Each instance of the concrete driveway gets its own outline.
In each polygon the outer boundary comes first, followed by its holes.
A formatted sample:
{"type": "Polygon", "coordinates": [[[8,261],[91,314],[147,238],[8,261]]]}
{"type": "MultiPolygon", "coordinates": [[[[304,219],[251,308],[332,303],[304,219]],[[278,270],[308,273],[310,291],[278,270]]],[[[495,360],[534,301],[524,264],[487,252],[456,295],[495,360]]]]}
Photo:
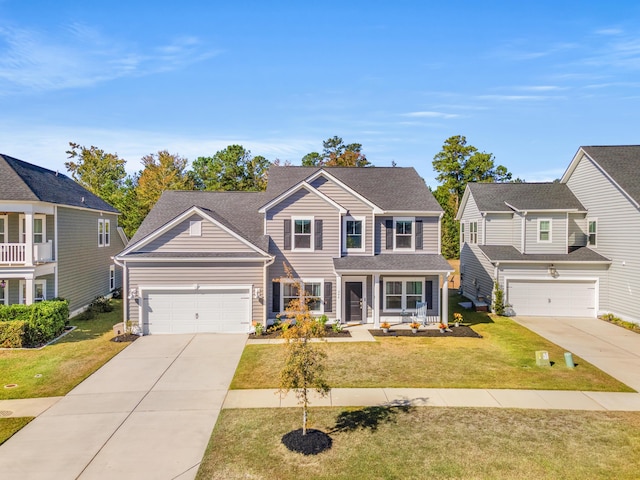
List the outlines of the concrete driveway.
{"type": "MultiPolygon", "coordinates": [[[[640,392],[640,335],[636,333],[595,318],[535,317],[515,316],[514,320],[522,325],[589,362],[610,375],[636,390],[640,392]]],[[[555,361],[564,361],[563,358],[555,361]]]]}
{"type": "Polygon", "coordinates": [[[4,479],[176,479],[185,480],[194,478],[247,339],[246,335],[191,334],[146,336],[137,340],[0,447],[0,477],[4,479]]]}

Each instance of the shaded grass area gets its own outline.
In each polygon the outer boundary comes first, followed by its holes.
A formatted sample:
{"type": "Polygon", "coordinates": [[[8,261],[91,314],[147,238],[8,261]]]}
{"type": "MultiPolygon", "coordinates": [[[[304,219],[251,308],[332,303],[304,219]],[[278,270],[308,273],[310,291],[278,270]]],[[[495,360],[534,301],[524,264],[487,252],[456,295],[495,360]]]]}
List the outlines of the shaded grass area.
{"type": "Polygon", "coordinates": [[[10,383],[18,384],[18,387],[11,389],[0,388],[0,399],[13,399],[64,395],[129,344],[128,342],[112,342],[113,335],[112,326],[121,321],[122,315],[121,301],[113,299],[114,311],[100,314],[91,320],[70,319],[70,324],[78,327],[72,332],[53,344],[39,350],[0,350],[0,386],[10,383]]]}
{"type": "Polygon", "coordinates": [[[34,417],[20,417],[16,418],[0,418],[0,446],[14,434],[30,422],[34,417]]]}
{"type": "MultiPolygon", "coordinates": [[[[463,299],[457,295],[452,295],[450,312],[462,312],[465,325],[469,325],[484,338],[420,337],[376,338],[376,343],[329,343],[321,345],[328,354],[327,381],[333,388],[366,387],[465,388],[495,388],[605,391],[634,391],[575,355],[577,367],[572,369],[565,366],[563,349],[507,318],[480,312],[466,311],[456,304],[463,299]],[[536,366],[534,352],[538,350],[547,350],[553,363],[551,368],[536,366]]],[[[248,345],[245,349],[231,385],[231,389],[264,388],[278,388],[280,367],[283,361],[283,349],[281,345],[248,345]]]]}
{"type": "Polygon", "coordinates": [[[520,480],[524,478],[580,480],[585,479],[637,479],[640,468],[640,412],[590,412],[453,408],[399,408],[370,407],[361,409],[311,409],[312,427],[330,433],[333,441],[332,448],[316,456],[306,456],[291,452],[279,441],[285,433],[300,427],[300,409],[222,410],[198,473],[198,479],[334,479],[366,478],[371,479],[477,479],[520,480]]]}

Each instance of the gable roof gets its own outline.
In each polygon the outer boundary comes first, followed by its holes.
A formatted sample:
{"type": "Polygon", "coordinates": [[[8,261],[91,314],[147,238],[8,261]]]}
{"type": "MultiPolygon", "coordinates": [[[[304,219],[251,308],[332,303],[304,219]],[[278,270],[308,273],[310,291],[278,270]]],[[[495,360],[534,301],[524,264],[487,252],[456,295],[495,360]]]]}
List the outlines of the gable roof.
{"type": "Polygon", "coordinates": [[[638,204],[640,204],[640,182],[638,182],[638,171],[640,168],[640,145],[628,145],[626,146],[585,146],[581,147],[562,178],[562,182],[566,182],[574,170],[581,157],[579,154],[582,151],[597,165],[630,197],[638,204]]]}
{"type": "MultiPolygon", "coordinates": [[[[544,210],[567,211],[585,211],[584,207],[570,190],[566,184],[546,182],[548,183],[468,183],[464,198],[468,196],[467,191],[472,195],[480,212],[510,212],[514,210],[521,211],[537,211],[544,210]]],[[[463,198],[463,204],[467,199],[463,198]]],[[[464,210],[461,205],[460,211],[464,210]]]]}
{"type": "Polygon", "coordinates": [[[30,201],[39,201],[116,213],[120,213],[116,209],[65,175],[14,158],[0,153],[0,199],[5,200],[30,201]]]}
{"type": "Polygon", "coordinates": [[[279,203],[300,190],[303,189],[312,194],[318,197],[335,208],[341,213],[346,213],[347,211],[345,208],[318,190],[313,187],[305,181],[303,181],[289,189],[270,201],[259,209],[259,213],[264,213],[273,206],[279,203]]]}
{"type": "Polygon", "coordinates": [[[129,243],[130,248],[143,239],[192,208],[197,207],[228,228],[234,231],[246,240],[263,251],[268,252],[268,237],[264,235],[262,215],[258,212],[258,208],[265,203],[265,192],[228,192],[192,191],[165,191],[146,217],[129,243]]]}
{"type": "Polygon", "coordinates": [[[266,203],[276,198],[284,192],[322,170],[380,208],[385,211],[399,211],[442,212],[442,209],[429,190],[424,181],[418,174],[414,168],[392,167],[369,167],[365,168],[351,167],[323,167],[273,166],[269,169],[266,193],[268,197],[266,203]]]}

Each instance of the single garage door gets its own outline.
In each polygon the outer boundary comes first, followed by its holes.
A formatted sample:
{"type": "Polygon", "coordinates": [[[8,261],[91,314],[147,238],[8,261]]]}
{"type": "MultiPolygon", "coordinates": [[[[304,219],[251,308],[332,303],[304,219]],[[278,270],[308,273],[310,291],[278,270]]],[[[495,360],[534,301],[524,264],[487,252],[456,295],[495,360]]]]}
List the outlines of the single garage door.
{"type": "Polygon", "coordinates": [[[143,330],[145,334],[176,333],[197,333],[204,332],[227,333],[248,333],[251,322],[251,297],[249,288],[223,288],[214,290],[184,291],[145,291],[143,295],[143,330]]]}
{"type": "Polygon", "coordinates": [[[507,288],[507,302],[512,305],[516,315],[547,316],[583,317],[595,317],[596,283],[592,281],[541,281],[519,280],[509,280],[507,288]]]}

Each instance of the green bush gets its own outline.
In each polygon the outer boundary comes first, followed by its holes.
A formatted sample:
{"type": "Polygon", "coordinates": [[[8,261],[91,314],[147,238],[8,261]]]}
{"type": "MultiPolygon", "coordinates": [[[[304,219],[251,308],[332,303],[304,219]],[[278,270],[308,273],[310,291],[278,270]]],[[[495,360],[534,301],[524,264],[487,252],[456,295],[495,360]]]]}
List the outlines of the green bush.
{"type": "Polygon", "coordinates": [[[27,347],[40,345],[48,342],[63,332],[69,316],[68,302],[64,301],[45,301],[29,305],[12,305],[0,307],[0,323],[20,321],[25,323],[22,335],[22,345],[27,347]]]}
{"type": "Polygon", "coordinates": [[[8,321],[0,322],[0,348],[21,348],[23,345],[23,339],[25,331],[26,321],[15,320],[13,321],[8,321]]]}

